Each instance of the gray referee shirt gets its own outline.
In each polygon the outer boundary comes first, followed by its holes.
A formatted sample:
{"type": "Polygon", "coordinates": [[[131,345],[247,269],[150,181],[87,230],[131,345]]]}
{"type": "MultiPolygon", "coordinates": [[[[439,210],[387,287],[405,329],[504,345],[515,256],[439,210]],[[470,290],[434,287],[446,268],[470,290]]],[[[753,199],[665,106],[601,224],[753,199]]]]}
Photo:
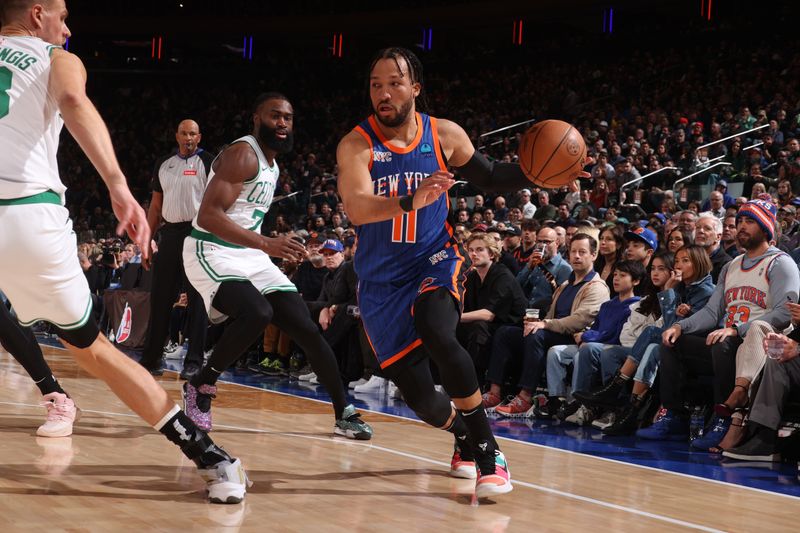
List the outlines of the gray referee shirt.
{"type": "Polygon", "coordinates": [[[207,181],[207,177],[214,157],[203,149],[199,149],[193,154],[185,158],[178,153],[165,156],[156,163],[151,184],[152,190],[163,194],[162,217],[168,223],[191,222],[199,209],[207,181]]]}

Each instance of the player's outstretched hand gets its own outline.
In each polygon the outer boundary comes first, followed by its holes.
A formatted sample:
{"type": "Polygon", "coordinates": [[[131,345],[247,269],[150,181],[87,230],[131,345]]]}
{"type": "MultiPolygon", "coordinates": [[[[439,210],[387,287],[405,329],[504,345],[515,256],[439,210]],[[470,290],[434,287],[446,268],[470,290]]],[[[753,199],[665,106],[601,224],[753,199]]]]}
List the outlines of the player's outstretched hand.
{"type": "Polygon", "coordinates": [[[422,180],[414,194],[413,203],[413,208],[416,210],[427,206],[435,202],[442,194],[447,192],[455,183],[452,173],[440,170],[433,173],[428,177],[422,180]]]}
{"type": "Polygon", "coordinates": [[[289,260],[300,261],[306,256],[306,251],[305,247],[293,238],[287,235],[280,235],[277,237],[264,237],[263,240],[262,250],[268,255],[272,257],[276,257],[289,260]]]}
{"type": "Polygon", "coordinates": [[[148,260],[150,256],[150,247],[151,233],[144,210],[131,193],[126,183],[108,186],[113,210],[118,222],[116,233],[121,236],[125,232],[137,244],[141,251],[143,261],[148,260]]]}

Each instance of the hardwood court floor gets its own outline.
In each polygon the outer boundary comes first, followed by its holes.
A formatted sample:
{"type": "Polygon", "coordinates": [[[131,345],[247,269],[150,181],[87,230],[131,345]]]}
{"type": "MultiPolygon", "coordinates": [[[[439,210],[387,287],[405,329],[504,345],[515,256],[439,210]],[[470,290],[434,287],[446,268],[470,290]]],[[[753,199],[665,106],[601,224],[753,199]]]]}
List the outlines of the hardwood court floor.
{"type": "MultiPolygon", "coordinates": [[[[796,531],[800,499],[611,461],[508,440],[500,442],[510,463],[516,490],[490,504],[472,502],[473,481],[450,479],[446,474],[451,450],[448,436],[414,421],[368,412],[365,417],[375,428],[375,439],[367,444],[331,437],[332,417],[330,406],[311,400],[221,383],[214,405],[215,439],[243,460],[253,484],[243,505],[227,506],[205,504],[202,482],[194,471],[194,466],[161,436],[137,418],[101,383],[78,369],[63,350],[43,348],[58,378],[84,411],[72,437],[57,439],[36,438],[35,431],[44,418],[37,388],[7,353],[0,353],[0,439],[0,526],[2,530],[99,531],[394,531],[666,531],[692,529],[706,531],[796,531]]],[[[180,383],[170,372],[161,381],[177,402],[180,383]]]]}

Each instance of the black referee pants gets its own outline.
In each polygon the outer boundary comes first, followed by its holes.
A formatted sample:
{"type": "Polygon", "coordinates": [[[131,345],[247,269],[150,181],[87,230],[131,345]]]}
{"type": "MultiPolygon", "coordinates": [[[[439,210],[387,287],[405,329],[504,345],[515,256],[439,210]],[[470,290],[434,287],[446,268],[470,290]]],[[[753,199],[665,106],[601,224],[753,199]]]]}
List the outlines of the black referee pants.
{"type": "Polygon", "coordinates": [[[188,327],[189,347],[184,363],[195,363],[202,367],[206,331],[208,318],[202,298],[188,281],[185,274],[182,255],[184,239],[191,233],[191,223],[166,223],[161,229],[161,238],[158,251],[154,258],[148,334],[140,363],[149,368],[155,367],[162,357],[164,346],[168,336],[171,311],[182,288],[186,291],[188,299],[188,327]]]}

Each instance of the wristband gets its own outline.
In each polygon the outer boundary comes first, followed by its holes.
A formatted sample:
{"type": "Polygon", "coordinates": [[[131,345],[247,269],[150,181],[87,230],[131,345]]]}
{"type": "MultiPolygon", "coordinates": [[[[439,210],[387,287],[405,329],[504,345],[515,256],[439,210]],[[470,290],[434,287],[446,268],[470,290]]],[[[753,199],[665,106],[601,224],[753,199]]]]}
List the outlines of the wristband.
{"type": "Polygon", "coordinates": [[[399,199],[399,204],[400,208],[405,212],[409,212],[413,210],[413,194],[407,195],[399,199]]]}

